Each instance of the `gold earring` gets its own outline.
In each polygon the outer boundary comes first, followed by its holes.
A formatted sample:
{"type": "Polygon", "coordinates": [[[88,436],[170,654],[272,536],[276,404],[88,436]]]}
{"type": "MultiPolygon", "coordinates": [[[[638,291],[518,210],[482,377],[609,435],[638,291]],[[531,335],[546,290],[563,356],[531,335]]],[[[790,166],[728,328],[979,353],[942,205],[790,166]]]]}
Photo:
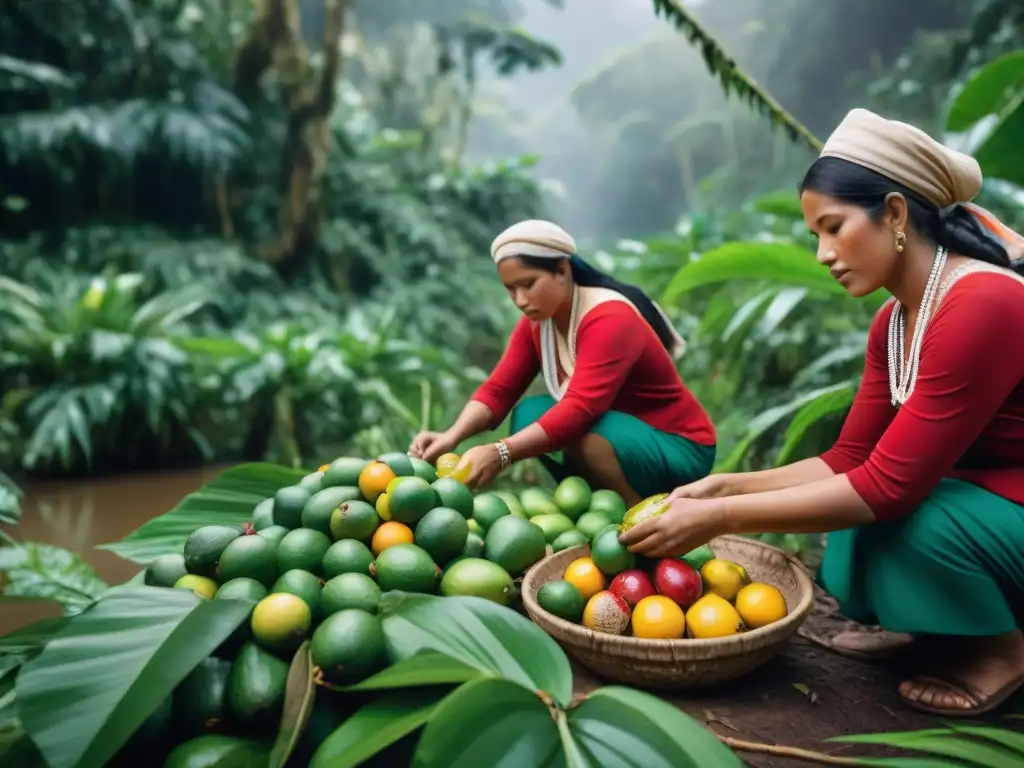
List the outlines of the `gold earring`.
{"type": "Polygon", "coordinates": [[[901,231],[897,231],[895,234],[895,247],[897,252],[902,253],[905,249],[906,244],[907,240],[905,233],[901,231]]]}

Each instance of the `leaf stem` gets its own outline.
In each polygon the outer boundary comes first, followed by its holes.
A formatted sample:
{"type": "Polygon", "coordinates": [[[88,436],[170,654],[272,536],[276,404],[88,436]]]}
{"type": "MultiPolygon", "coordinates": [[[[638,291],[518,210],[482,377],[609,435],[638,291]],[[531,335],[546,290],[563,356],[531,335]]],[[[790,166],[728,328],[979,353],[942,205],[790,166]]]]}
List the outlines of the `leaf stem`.
{"type": "Polygon", "coordinates": [[[765,754],[824,765],[851,766],[860,766],[864,764],[862,759],[841,757],[795,747],[783,746],[740,740],[712,732],[724,744],[735,751],[765,754]]]}
{"type": "Polygon", "coordinates": [[[568,724],[566,714],[561,708],[552,708],[552,713],[556,723],[563,746],[567,768],[589,768],[589,763],[581,753],[568,724]]]}

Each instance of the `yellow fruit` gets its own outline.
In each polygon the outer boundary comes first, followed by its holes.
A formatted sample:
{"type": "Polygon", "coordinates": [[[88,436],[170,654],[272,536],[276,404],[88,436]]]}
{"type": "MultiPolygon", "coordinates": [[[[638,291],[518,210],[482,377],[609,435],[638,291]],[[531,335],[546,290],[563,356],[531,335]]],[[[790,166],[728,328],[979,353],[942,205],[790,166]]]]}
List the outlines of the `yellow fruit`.
{"type": "Polygon", "coordinates": [[[322,472],[326,472],[330,465],[328,464],[324,464],[319,467],[317,471],[322,472]]]}
{"type": "Polygon", "coordinates": [[[460,482],[465,483],[469,480],[471,472],[471,464],[467,463],[461,468],[454,468],[447,476],[457,480],[460,482]]]}
{"type": "Polygon", "coordinates": [[[191,574],[186,574],[177,580],[174,585],[174,588],[181,589],[188,589],[194,592],[198,596],[204,599],[212,599],[217,592],[218,586],[214,580],[207,577],[191,574]]]}
{"type": "Polygon", "coordinates": [[[716,594],[708,593],[697,600],[687,611],[685,615],[686,631],[689,637],[695,639],[703,639],[723,637],[733,635],[743,631],[744,627],[740,616],[735,607],[729,602],[716,594]]]}
{"type": "Polygon", "coordinates": [[[638,525],[666,511],[669,505],[664,502],[669,494],[661,493],[649,497],[636,504],[627,511],[619,528],[620,532],[625,532],[638,525]]]}
{"type": "Polygon", "coordinates": [[[297,647],[308,632],[312,623],[311,610],[305,600],[290,593],[280,592],[271,594],[259,601],[253,609],[250,624],[253,635],[258,642],[267,647],[287,649],[297,647]]]}
{"type": "Polygon", "coordinates": [[[374,461],[367,464],[360,473],[358,480],[358,488],[365,499],[371,503],[375,503],[378,497],[385,492],[390,482],[396,478],[396,474],[388,465],[378,461],[374,461]]]}
{"type": "Polygon", "coordinates": [[[575,560],[566,567],[563,579],[577,587],[585,599],[589,599],[599,592],[605,589],[607,583],[606,578],[590,557],[583,557],[575,560]]]}
{"type": "Polygon", "coordinates": [[[379,517],[385,521],[391,520],[390,505],[390,498],[389,493],[385,492],[378,497],[375,504],[375,508],[379,517]]]}
{"type": "Polygon", "coordinates": [[[751,583],[749,576],[743,567],[733,562],[718,558],[707,561],[701,568],[700,573],[703,581],[705,594],[712,593],[730,602],[735,599],[741,588],[751,583]]]}
{"type": "Polygon", "coordinates": [[[590,597],[584,609],[582,621],[583,625],[595,631],[616,635],[620,635],[624,633],[630,622],[630,611],[627,603],[622,598],[607,590],[602,590],[590,597]]]}
{"type": "Polygon", "coordinates": [[[787,615],[787,607],[785,599],[780,590],[771,585],[754,581],[740,590],[735,599],[735,606],[741,618],[746,626],[751,629],[762,627],[782,619],[787,615]]]}
{"type": "Polygon", "coordinates": [[[670,598],[660,595],[652,595],[643,598],[635,604],[632,614],[632,632],[635,637],[653,639],[680,639],[684,636],[685,624],[685,616],[681,608],[670,598]]]}
{"type": "Polygon", "coordinates": [[[374,533],[371,542],[371,550],[374,556],[379,556],[381,552],[390,547],[399,544],[410,544],[414,542],[414,535],[412,530],[404,524],[394,521],[389,521],[380,525],[374,533]]]}
{"type": "Polygon", "coordinates": [[[452,453],[446,453],[439,457],[435,463],[435,469],[439,477],[446,477],[458,465],[461,460],[460,454],[452,453]]]}

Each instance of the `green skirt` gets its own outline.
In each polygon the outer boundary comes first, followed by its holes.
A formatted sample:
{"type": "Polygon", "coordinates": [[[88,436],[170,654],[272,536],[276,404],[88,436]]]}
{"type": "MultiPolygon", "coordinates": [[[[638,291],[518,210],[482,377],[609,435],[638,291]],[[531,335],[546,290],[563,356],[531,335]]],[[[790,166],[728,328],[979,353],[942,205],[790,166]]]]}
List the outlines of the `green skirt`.
{"type": "Polygon", "coordinates": [[[1015,630],[1024,594],[1024,507],[963,481],[944,479],[917,510],[907,518],[830,533],[818,580],[838,601],[843,615],[866,624],[877,624],[892,632],[970,636],[998,635],[1015,630]]]}
{"type": "MultiPolygon", "coordinates": [[[[591,431],[611,443],[629,485],[642,497],[670,492],[676,487],[703,478],[711,472],[716,454],[716,447],[701,445],[685,438],[655,429],[639,419],[623,412],[611,411],[600,418],[591,431]]],[[[535,422],[556,404],[550,395],[537,395],[524,398],[511,412],[511,431],[515,433],[535,422]]],[[[553,455],[538,457],[557,482],[580,472],[569,461],[558,461],[553,455]]]]}

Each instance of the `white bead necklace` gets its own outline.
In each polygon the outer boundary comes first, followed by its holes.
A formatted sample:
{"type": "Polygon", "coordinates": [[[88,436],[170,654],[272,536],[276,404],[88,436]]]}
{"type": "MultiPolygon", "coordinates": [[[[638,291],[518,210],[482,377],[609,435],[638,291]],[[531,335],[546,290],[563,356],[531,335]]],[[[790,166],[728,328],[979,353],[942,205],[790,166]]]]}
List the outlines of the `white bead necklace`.
{"type": "Polygon", "coordinates": [[[947,259],[947,250],[940,245],[937,250],[923,295],[911,343],[909,359],[906,365],[905,331],[906,313],[897,299],[890,317],[888,329],[888,372],[892,406],[905,404],[914,390],[918,373],[920,353],[924,335],[932,312],[932,307],[947,259]]]}
{"type": "MultiPolygon", "coordinates": [[[[556,402],[560,401],[568,382],[568,378],[561,386],[558,381],[557,346],[555,336],[556,330],[553,318],[543,321],[541,330],[542,366],[545,383],[549,393],[556,402]]],[[[574,284],[567,339],[570,364],[574,366],[576,358],[576,337],[578,329],[579,287],[574,284]]]]}

